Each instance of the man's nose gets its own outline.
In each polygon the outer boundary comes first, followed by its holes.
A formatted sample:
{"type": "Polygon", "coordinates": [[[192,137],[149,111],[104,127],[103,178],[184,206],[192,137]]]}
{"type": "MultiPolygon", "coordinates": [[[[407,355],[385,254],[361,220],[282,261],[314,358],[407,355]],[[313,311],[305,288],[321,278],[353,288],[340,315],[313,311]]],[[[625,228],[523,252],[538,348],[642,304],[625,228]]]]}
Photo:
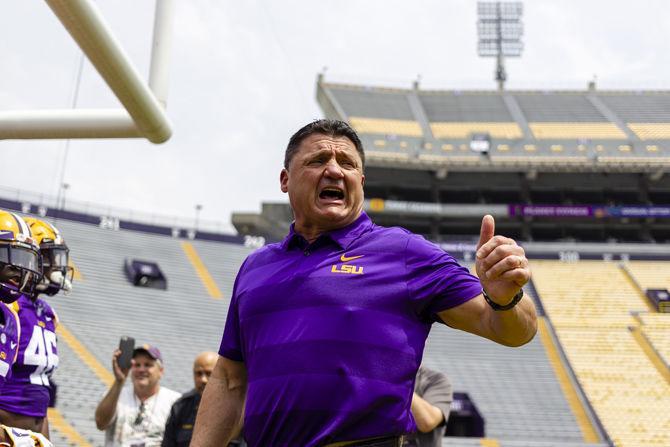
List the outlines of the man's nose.
{"type": "Polygon", "coordinates": [[[324,173],[325,176],[336,179],[343,178],[344,176],[343,172],[336,159],[331,158],[326,165],[324,173]]]}

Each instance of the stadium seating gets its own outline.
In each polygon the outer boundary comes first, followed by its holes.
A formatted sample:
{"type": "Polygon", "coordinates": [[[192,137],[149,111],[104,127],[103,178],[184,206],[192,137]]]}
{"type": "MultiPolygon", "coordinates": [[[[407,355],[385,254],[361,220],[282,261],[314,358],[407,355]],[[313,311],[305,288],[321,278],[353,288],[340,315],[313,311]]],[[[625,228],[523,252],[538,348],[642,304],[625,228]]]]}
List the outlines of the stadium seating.
{"type": "Polygon", "coordinates": [[[621,92],[599,92],[598,97],[604,104],[625,122],[630,123],[670,123],[670,95],[666,92],[657,92],[653,91],[645,92],[638,91],[625,93],[621,92]]]}
{"type": "Polygon", "coordinates": [[[642,325],[640,329],[643,335],[662,361],[666,368],[670,378],[670,314],[665,314],[651,313],[649,314],[639,314],[638,316],[642,325]]]}
{"type": "Polygon", "coordinates": [[[588,98],[584,93],[578,92],[514,92],[513,95],[521,109],[528,122],[555,122],[559,123],[582,122],[601,123],[608,122],[606,118],[588,98]]]}
{"type": "Polygon", "coordinates": [[[535,138],[541,140],[546,140],[571,139],[575,140],[582,139],[626,139],[625,133],[615,125],[611,123],[594,123],[572,122],[546,122],[542,123],[538,122],[531,122],[529,125],[535,138]]]}
{"type": "MultiPolygon", "coordinates": [[[[617,170],[629,163],[628,169],[643,169],[647,167],[667,165],[670,135],[670,96],[667,92],[549,91],[465,91],[457,90],[439,91],[412,89],[395,89],[326,83],[320,78],[318,86],[318,99],[327,117],[348,120],[359,132],[366,148],[396,148],[401,138],[408,155],[376,154],[370,160],[387,165],[406,166],[410,164],[428,167],[435,165],[468,170],[470,165],[460,165],[449,152],[438,158],[427,156],[426,152],[445,146],[468,148],[472,135],[487,134],[496,153],[491,158],[492,165],[499,168],[530,166],[541,168],[559,166],[566,170],[574,169],[575,164],[600,166],[604,169],[617,170]]],[[[482,157],[477,164],[486,166],[489,160],[482,157]]]]}
{"type": "MultiPolygon", "coordinates": [[[[641,324],[641,332],[652,347],[660,357],[670,372],[670,314],[666,313],[641,313],[636,315],[641,324]]],[[[625,266],[626,270],[631,276],[642,294],[647,289],[666,289],[670,290],[670,270],[666,262],[654,261],[630,261],[625,266]]]]}
{"type": "MultiPolygon", "coordinates": [[[[111,378],[109,371],[110,357],[120,335],[133,335],[139,343],[154,343],[163,350],[166,366],[164,385],[182,392],[191,388],[191,362],[197,352],[209,349],[217,350],[235,275],[243,259],[251,251],[239,245],[201,241],[189,242],[219,290],[222,299],[212,297],[191,264],[179,239],[127,231],[106,230],[94,226],[61,220],[57,223],[71,248],[74,262],[82,276],[69,296],[58,296],[51,300],[63,324],[59,339],[61,366],[55,375],[59,388],[58,410],[79,435],[91,445],[101,445],[104,435],[94,427],[93,413],[111,378]],[[127,256],[158,261],[168,280],[168,290],[161,290],[133,287],[123,276],[123,261],[127,256]]],[[[520,349],[509,349],[476,337],[436,325],[429,339],[425,355],[425,364],[445,370],[450,375],[456,389],[469,392],[487,421],[487,437],[496,440],[498,446],[516,446],[518,440],[526,440],[526,445],[542,447],[552,443],[575,447],[583,445],[582,434],[557,380],[542,343],[539,339],[520,349]],[[496,386],[491,386],[491,377],[496,377],[496,386]]],[[[484,440],[454,439],[444,445],[458,446],[486,445],[484,440]]],[[[62,445],[77,445],[76,441],[57,434],[62,445]]]]}
{"type": "Polygon", "coordinates": [[[364,87],[344,86],[340,88],[333,88],[331,91],[346,112],[349,117],[371,117],[384,119],[413,121],[414,117],[407,99],[402,90],[390,89],[371,89],[364,87]]]}
{"type": "Polygon", "coordinates": [[[670,270],[666,262],[658,261],[632,261],[624,265],[642,291],[646,289],[657,289],[664,288],[670,290],[670,270]]]}
{"type": "Polygon", "coordinates": [[[509,123],[505,122],[433,122],[431,125],[432,132],[434,137],[440,139],[465,139],[476,133],[488,133],[492,138],[509,139],[521,138],[523,133],[517,124],[513,122],[509,123]]]}
{"type": "MultiPolygon", "coordinates": [[[[104,441],[104,433],[97,430],[93,416],[96,405],[107,390],[107,385],[91,372],[90,368],[60,337],[58,346],[59,354],[59,367],[54,376],[58,387],[57,408],[75,430],[92,446],[101,446],[104,441]]],[[[51,432],[59,437],[56,445],[60,446],[71,445],[81,447],[65,438],[62,430],[52,424],[51,432]]],[[[107,368],[111,368],[111,357],[104,363],[107,368]]]]}
{"type": "Polygon", "coordinates": [[[501,122],[506,123],[513,122],[514,119],[501,95],[492,95],[488,92],[438,91],[422,91],[417,94],[425,111],[427,119],[432,123],[447,122],[501,122]]]}
{"type": "Polygon", "coordinates": [[[630,129],[633,132],[642,140],[659,140],[663,139],[665,140],[670,139],[670,124],[666,123],[628,123],[627,125],[630,129]]]}
{"type": "MultiPolygon", "coordinates": [[[[670,440],[662,429],[668,425],[669,386],[643,346],[655,351],[668,368],[668,320],[652,313],[639,288],[668,284],[663,263],[630,262],[627,273],[615,264],[585,260],[574,264],[533,260],[535,287],[551,324],[542,324],[538,338],[518,349],[506,348],[471,335],[435,324],[424,352],[424,364],[447,372],[456,390],[468,392],[486,421],[486,439],[450,438],[443,445],[466,447],[476,445],[548,447],[554,445],[573,447],[606,445],[606,440],[587,441],[583,427],[585,415],[575,411],[575,397],[567,394],[555,351],[546,341],[554,336],[559,341],[579,386],[598,419],[616,445],[631,446],[639,439],[659,447],[670,440]]],[[[110,356],[121,334],[134,336],[139,343],[156,343],[164,353],[166,368],[164,385],[182,392],[191,388],[191,362],[197,351],[217,349],[237,269],[250,250],[240,245],[198,240],[191,241],[124,230],[108,230],[91,225],[61,220],[56,223],[65,236],[80,276],[71,295],[50,299],[63,324],[59,332],[60,367],[54,377],[59,386],[57,411],[63,421],[54,416],[54,439],[61,445],[102,445],[104,435],[94,427],[93,410],[111,381],[110,356]],[[167,291],[133,287],[124,277],[123,260],[130,257],[158,261],[169,282],[167,291]],[[218,293],[213,294],[200,269],[204,270],[218,293]]]]}
{"type": "Polygon", "coordinates": [[[648,303],[627,275],[617,264],[598,261],[582,261],[571,263],[563,263],[552,261],[532,261],[532,267],[535,285],[546,312],[551,321],[572,368],[588,399],[613,442],[618,446],[635,446],[639,445],[660,446],[670,445],[670,386],[663,369],[645,349],[646,342],[640,336],[639,321],[631,312],[642,315],[650,311],[648,303]]]}
{"type": "Polygon", "coordinates": [[[556,444],[582,442],[582,434],[558,382],[539,337],[522,348],[510,349],[472,335],[436,325],[431,332],[425,352],[424,363],[429,367],[444,371],[449,377],[456,391],[467,391],[486,422],[486,437],[498,440],[501,446],[512,440],[523,440],[528,443],[534,441],[551,440],[556,444]]]}
{"type": "Polygon", "coordinates": [[[392,135],[416,137],[422,136],[422,131],[420,126],[416,121],[381,119],[357,117],[350,117],[350,123],[357,132],[371,134],[392,135]]]}
{"type": "MultiPolygon", "coordinates": [[[[486,438],[495,439],[499,446],[527,445],[531,446],[552,445],[571,446],[586,445],[585,436],[560,382],[556,368],[549,359],[551,346],[547,346],[544,337],[538,336],[528,344],[520,348],[510,349],[470,334],[451,330],[439,324],[432,328],[423,359],[426,365],[446,372],[450,378],[456,391],[467,390],[479,411],[486,419],[486,438]]],[[[533,297],[535,292],[531,284],[525,291],[533,297]]],[[[458,445],[458,439],[450,440],[443,445],[458,445]]],[[[470,269],[474,274],[474,265],[470,265],[470,269]]],[[[592,439],[590,445],[598,444],[592,439]]],[[[540,333],[546,329],[541,325],[540,333]]]]}
{"type": "Polygon", "coordinates": [[[249,250],[239,245],[197,241],[193,244],[211,268],[212,276],[222,291],[223,299],[211,298],[184,252],[178,239],[135,232],[106,230],[93,226],[60,220],[57,224],[71,249],[74,262],[84,278],[77,282],[71,296],[57,296],[50,300],[64,325],[92,356],[86,363],[73,351],[62,335],[59,336],[60,368],[54,376],[59,388],[58,409],[83,437],[95,445],[102,445],[102,433],[95,428],[93,418],[94,409],[107,387],[93,372],[90,363],[97,362],[110,369],[111,355],[118,344],[119,335],[135,336],[137,343],[152,343],[160,348],[164,356],[166,372],[163,385],[183,393],[192,387],[191,367],[193,359],[198,352],[205,350],[217,350],[227,311],[234,274],[249,250]],[[126,256],[159,261],[168,281],[168,291],[134,287],[124,278],[123,261],[126,256]]]}

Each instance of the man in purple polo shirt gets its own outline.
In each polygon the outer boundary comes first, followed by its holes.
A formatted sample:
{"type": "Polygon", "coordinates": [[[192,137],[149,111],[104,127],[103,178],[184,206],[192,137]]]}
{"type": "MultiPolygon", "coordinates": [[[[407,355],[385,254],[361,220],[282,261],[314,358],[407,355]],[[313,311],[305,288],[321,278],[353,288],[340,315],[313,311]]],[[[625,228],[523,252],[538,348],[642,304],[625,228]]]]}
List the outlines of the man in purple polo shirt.
{"type": "Polygon", "coordinates": [[[530,275],[524,252],[512,239],[494,235],[493,217],[483,217],[476,262],[477,277],[472,275],[439,247],[403,229],[376,226],[363,211],[364,155],[359,137],[345,122],[320,119],[300,129],[289,141],[280,178],[282,192],[288,193],[295,220],[287,237],[280,243],[269,245],[248,256],[238,273],[219,351],[220,356],[202,400],[191,445],[197,447],[226,445],[244,415],[244,436],[250,446],[400,446],[404,434],[417,430],[411,412],[414,381],[431,325],[437,321],[509,346],[519,346],[531,340],[537,330],[534,304],[520,292],[530,275]]]}

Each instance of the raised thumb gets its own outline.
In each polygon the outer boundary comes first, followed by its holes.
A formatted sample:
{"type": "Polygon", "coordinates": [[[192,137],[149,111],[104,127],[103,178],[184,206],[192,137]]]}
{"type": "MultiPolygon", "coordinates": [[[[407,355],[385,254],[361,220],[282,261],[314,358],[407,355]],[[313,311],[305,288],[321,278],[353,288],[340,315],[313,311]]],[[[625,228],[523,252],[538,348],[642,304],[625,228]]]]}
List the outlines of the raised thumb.
{"type": "Polygon", "coordinates": [[[495,223],[494,218],[490,215],[485,215],[482,220],[480,232],[480,237],[477,245],[477,249],[478,249],[487,242],[494,236],[495,228],[495,223]]]}

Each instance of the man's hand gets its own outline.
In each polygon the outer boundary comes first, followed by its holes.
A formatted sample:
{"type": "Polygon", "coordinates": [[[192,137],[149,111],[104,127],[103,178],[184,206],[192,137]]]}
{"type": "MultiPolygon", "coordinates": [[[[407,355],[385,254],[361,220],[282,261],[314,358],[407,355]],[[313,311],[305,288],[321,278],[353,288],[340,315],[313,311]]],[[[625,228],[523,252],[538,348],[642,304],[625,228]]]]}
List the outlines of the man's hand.
{"type": "Polygon", "coordinates": [[[480,237],[477,247],[475,267],[482,286],[491,299],[501,305],[507,305],[527,282],[531,276],[524,250],[512,239],[501,236],[494,236],[495,228],[495,223],[491,214],[483,217],[480,233],[480,237]]]}
{"type": "Polygon", "coordinates": [[[425,400],[414,391],[411,406],[411,411],[419,432],[424,433],[430,432],[440,425],[444,420],[444,415],[438,407],[425,400]]]}
{"type": "Polygon", "coordinates": [[[116,381],[121,383],[125,382],[129,372],[130,368],[126,369],[123,369],[119,366],[118,359],[121,354],[121,350],[117,349],[113,352],[112,364],[112,368],[116,381]]]}
{"type": "MultiPolygon", "coordinates": [[[[475,266],[481,285],[491,300],[502,306],[508,305],[530,278],[530,272],[524,250],[516,244],[514,240],[501,236],[494,236],[495,226],[493,216],[487,215],[483,218],[477,250],[475,266]]],[[[511,310],[498,312],[492,309],[481,295],[464,303],[438,313],[439,317],[448,325],[489,339],[506,346],[520,346],[530,341],[537,331],[537,319],[534,305],[530,297],[524,297],[511,310]]]]}

